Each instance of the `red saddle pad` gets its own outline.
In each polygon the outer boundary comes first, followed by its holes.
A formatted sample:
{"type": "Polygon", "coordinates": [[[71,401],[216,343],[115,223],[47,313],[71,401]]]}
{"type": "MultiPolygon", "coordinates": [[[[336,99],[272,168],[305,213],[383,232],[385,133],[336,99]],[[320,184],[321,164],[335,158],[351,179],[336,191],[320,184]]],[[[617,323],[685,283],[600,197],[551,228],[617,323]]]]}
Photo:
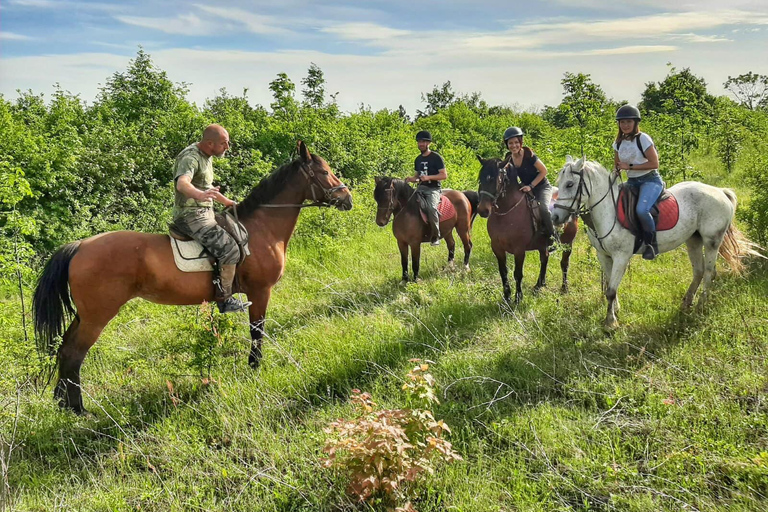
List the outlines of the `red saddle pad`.
{"type": "MultiPolygon", "coordinates": [[[[441,200],[438,206],[438,212],[440,220],[441,221],[450,219],[457,215],[455,208],[451,201],[444,195],[442,195],[441,200]]],[[[428,219],[426,214],[423,209],[419,211],[424,222],[428,224],[428,219]]]]}
{"type": "MultiPolygon", "coordinates": [[[[677,223],[679,219],[679,206],[675,196],[670,193],[663,199],[655,204],[659,211],[657,223],[657,231],[664,231],[673,228],[677,223]]],[[[619,207],[617,213],[619,222],[625,229],[631,229],[624,210],[624,208],[619,207]]],[[[620,205],[624,204],[624,199],[623,197],[626,192],[622,189],[619,194],[618,203],[620,205]]]]}

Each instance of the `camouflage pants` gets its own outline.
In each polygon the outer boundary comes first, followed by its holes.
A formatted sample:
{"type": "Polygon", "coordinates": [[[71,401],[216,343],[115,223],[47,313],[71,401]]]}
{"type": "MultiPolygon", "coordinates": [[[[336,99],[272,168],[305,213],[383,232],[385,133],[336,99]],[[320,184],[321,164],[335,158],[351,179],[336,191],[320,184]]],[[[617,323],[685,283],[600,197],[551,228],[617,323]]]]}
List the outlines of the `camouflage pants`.
{"type": "Polygon", "coordinates": [[[234,265],[238,263],[240,255],[239,247],[233,238],[222,228],[216,222],[213,208],[193,208],[176,216],[174,223],[178,229],[198,242],[216,258],[220,265],[234,265]]]}
{"type": "Polygon", "coordinates": [[[420,195],[425,211],[429,220],[429,223],[433,234],[439,237],[439,217],[438,208],[442,194],[441,189],[423,186],[419,186],[415,192],[420,195]]]}

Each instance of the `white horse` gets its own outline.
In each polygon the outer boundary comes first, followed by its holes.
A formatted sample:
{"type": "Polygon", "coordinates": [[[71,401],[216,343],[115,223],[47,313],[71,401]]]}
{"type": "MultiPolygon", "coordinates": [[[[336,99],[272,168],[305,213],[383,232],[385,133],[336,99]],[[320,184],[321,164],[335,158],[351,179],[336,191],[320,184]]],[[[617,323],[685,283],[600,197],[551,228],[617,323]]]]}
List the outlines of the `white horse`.
{"type": "MultiPolygon", "coordinates": [[[[674,228],[656,233],[660,253],[670,251],[685,242],[693,269],[693,279],[683,299],[683,308],[690,307],[702,279],[704,283],[697,307],[701,307],[706,301],[708,290],[715,273],[717,254],[722,255],[732,270],[738,273],[743,271],[742,257],[750,255],[763,257],[757,250],[757,246],[745,238],[733,223],[737,202],[735,193],[730,189],[719,188],[697,182],[681,182],[669,188],[679,204],[679,219],[674,228]]],[[[560,225],[576,213],[581,214],[589,228],[588,233],[590,242],[595,249],[604,274],[605,295],[608,301],[607,315],[604,324],[606,330],[617,327],[616,313],[619,308],[617,290],[633,253],[635,236],[618,222],[616,207],[618,195],[618,181],[599,163],[586,160],[575,160],[569,156],[558,177],[559,195],[554,207],[553,222],[560,225]]]]}

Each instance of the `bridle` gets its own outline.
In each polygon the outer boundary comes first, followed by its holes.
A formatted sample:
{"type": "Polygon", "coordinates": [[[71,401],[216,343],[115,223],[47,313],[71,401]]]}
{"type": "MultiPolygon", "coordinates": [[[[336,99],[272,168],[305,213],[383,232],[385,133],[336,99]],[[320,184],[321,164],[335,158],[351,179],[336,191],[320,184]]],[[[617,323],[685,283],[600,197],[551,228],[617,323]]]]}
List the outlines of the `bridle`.
{"type": "Polygon", "coordinates": [[[609,174],[609,186],[604,196],[587,209],[583,204],[583,196],[591,197],[591,191],[584,175],[584,168],[587,161],[583,161],[581,169],[577,171],[571,170],[570,172],[580,178],[578,183],[577,190],[569,206],[564,206],[556,202],[553,208],[564,210],[572,216],[581,216],[599,243],[601,248],[605,250],[602,241],[611,234],[617,223],[617,216],[614,216],[614,220],[610,229],[603,236],[599,236],[591,219],[592,212],[610,193],[615,211],[617,204],[617,199],[614,193],[614,185],[618,176],[615,178],[609,174]]]}
{"type": "MultiPolygon", "coordinates": [[[[377,210],[386,210],[387,225],[390,221],[390,217],[394,211],[397,203],[396,198],[395,181],[396,180],[392,179],[389,186],[386,191],[388,198],[388,205],[385,207],[378,207],[377,210]]],[[[395,214],[393,220],[399,216],[405,208],[401,208],[401,210],[395,214]]],[[[409,199],[408,202],[416,196],[415,192],[409,199]]]]}
{"type": "Polygon", "coordinates": [[[259,207],[274,208],[296,208],[319,207],[335,207],[341,200],[332,196],[337,191],[348,189],[346,185],[340,182],[340,185],[328,188],[324,187],[317,175],[309,164],[302,162],[299,168],[302,174],[310,182],[310,189],[312,196],[313,203],[291,204],[265,204],[259,205],[259,207]],[[317,186],[321,189],[322,200],[318,200],[318,195],[315,188],[317,186]]]}
{"type": "MultiPolygon", "coordinates": [[[[509,163],[502,168],[499,168],[499,177],[497,178],[496,189],[496,193],[494,194],[483,190],[479,190],[479,194],[481,197],[485,195],[491,198],[492,202],[492,207],[498,211],[498,205],[497,203],[499,199],[505,197],[507,188],[510,183],[507,172],[509,165],[509,163]]],[[[503,216],[508,214],[525,200],[527,194],[524,194],[513,206],[503,213],[494,212],[496,216],[503,216]]]]}

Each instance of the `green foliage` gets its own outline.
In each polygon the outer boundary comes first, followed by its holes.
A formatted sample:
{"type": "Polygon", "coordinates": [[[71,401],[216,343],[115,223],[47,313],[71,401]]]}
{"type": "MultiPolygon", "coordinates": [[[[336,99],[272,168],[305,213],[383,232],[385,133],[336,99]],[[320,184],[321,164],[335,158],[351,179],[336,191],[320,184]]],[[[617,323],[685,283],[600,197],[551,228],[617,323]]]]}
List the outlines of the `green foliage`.
{"type": "Polygon", "coordinates": [[[228,315],[219,313],[215,302],[203,302],[197,310],[192,321],[188,325],[188,336],[183,341],[184,345],[189,347],[192,356],[188,364],[193,369],[203,378],[210,379],[212,369],[216,367],[222,354],[229,350],[228,345],[234,341],[237,326],[235,320],[235,315],[228,315]]]}
{"type": "Polygon", "coordinates": [[[437,462],[450,462],[462,459],[443,436],[451,431],[442,420],[436,421],[428,408],[439,404],[435,392],[435,379],[428,372],[429,366],[417,359],[411,359],[419,364],[408,373],[402,389],[406,392],[408,404],[417,408],[379,410],[369,394],[354,390],[351,399],[357,410],[354,418],[334,420],[324,431],[329,437],[325,443],[324,452],[329,455],[323,462],[324,466],[342,471],[349,478],[348,492],[361,501],[375,502],[404,511],[416,511],[408,500],[412,496],[415,484],[424,480],[426,475],[432,475],[437,462]]]}

